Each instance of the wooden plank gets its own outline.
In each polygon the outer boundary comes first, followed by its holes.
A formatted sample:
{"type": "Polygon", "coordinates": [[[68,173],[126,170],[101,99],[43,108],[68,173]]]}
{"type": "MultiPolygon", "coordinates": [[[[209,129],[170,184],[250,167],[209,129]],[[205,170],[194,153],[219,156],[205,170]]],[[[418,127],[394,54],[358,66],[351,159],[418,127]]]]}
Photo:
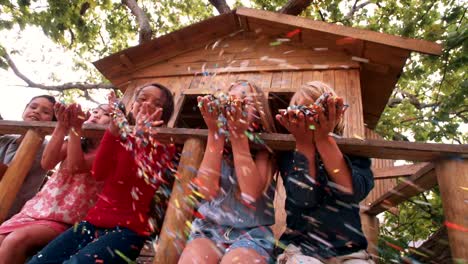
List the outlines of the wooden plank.
{"type": "Polygon", "coordinates": [[[322,81],[326,84],[335,89],[335,78],[334,71],[330,70],[324,70],[322,76],[322,81]]]}
{"type": "Polygon", "coordinates": [[[284,71],[282,76],[281,87],[279,88],[284,89],[291,89],[292,77],[292,72],[290,71],[284,71]]]}
{"type": "Polygon", "coordinates": [[[115,84],[113,80],[119,77],[123,77],[150,65],[178,55],[192,49],[203,47],[208,43],[222,37],[227,36],[238,29],[235,17],[232,13],[229,13],[207,19],[184,28],[165,35],[142,44],[122,51],[95,62],[93,63],[99,71],[108,79],[115,84]],[[123,54],[135,63],[136,67],[129,70],[120,62],[120,56],[123,54]]]}
{"type": "Polygon", "coordinates": [[[277,58],[264,58],[260,57],[249,59],[247,65],[245,60],[239,60],[227,61],[223,60],[207,62],[168,63],[160,63],[149,66],[132,74],[131,79],[139,79],[160,77],[180,75],[187,75],[202,74],[203,71],[211,73],[244,72],[299,70],[304,69],[319,70],[351,68],[360,68],[359,63],[351,60],[349,56],[338,55],[336,56],[321,56],[316,58],[302,57],[292,57],[287,59],[277,58]]]}
{"type": "Polygon", "coordinates": [[[274,72],[272,76],[271,88],[273,89],[282,90],[281,87],[282,83],[282,79],[283,73],[281,72],[274,72]]]}
{"type": "Polygon", "coordinates": [[[372,202],[367,210],[365,210],[365,213],[373,215],[376,215],[388,209],[389,208],[394,207],[404,201],[420,193],[430,189],[437,185],[437,181],[435,173],[435,169],[434,163],[429,163],[414,174],[380,197],[376,201],[372,202]]]}
{"type": "Polygon", "coordinates": [[[205,148],[205,142],[198,138],[190,138],[185,142],[177,172],[178,177],[174,184],[166,213],[157,247],[157,251],[153,263],[172,263],[176,264],[181,253],[181,249],[185,246],[187,236],[190,232],[190,226],[186,224],[191,222],[193,218],[193,201],[188,200],[188,196],[192,195],[191,181],[196,175],[196,168],[199,167],[203,157],[205,148]]]}
{"type": "Polygon", "coordinates": [[[441,160],[436,162],[436,174],[442,201],[445,221],[448,231],[448,239],[452,255],[453,263],[457,263],[460,259],[460,264],[468,260],[468,218],[468,208],[467,204],[468,198],[468,192],[466,189],[468,182],[468,159],[464,160],[441,160]]]}
{"type": "MultiPolygon", "coordinates": [[[[426,143],[395,141],[391,141],[372,139],[363,140],[352,138],[337,138],[336,141],[340,148],[344,153],[374,158],[416,161],[432,161],[439,158],[468,158],[468,144],[446,144],[426,143]]],[[[41,133],[48,134],[52,133],[56,124],[55,122],[36,122],[10,121],[0,120],[0,134],[23,134],[30,129],[38,129],[41,133]]],[[[191,137],[207,138],[207,130],[203,129],[173,128],[157,128],[158,138],[163,142],[173,142],[183,144],[185,140],[191,137]]],[[[289,134],[263,133],[260,136],[270,148],[277,150],[293,150],[295,147],[295,142],[293,136],[289,134]]],[[[102,136],[107,126],[92,124],[85,124],[83,133],[85,137],[95,138],[102,136]]]]}
{"type": "Polygon", "coordinates": [[[392,178],[399,177],[404,177],[411,176],[424,167],[428,165],[428,163],[424,162],[423,163],[419,163],[408,165],[404,165],[391,167],[381,168],[373,168],[372,170],[374,175],[374,179],[376,180],[392,178]]]}
{"type": "Polygon", "coordinates": [[[291,90],[297,90],[301,87],[303,83],[302,82],[302,78],[303,72],[301,71],[295,71],[292,73],[292,77],[291,90]]]}
{"type": "Polygon", "coordinates": [[[8,215],[9,210],[13,204],[26,176],[31,168],[38,152],[42,145],[44,137],[41,133],[33,129],[29,129],[21,143],[13,159],[9,165],[0,182],[0,223],[2,223],[8,215]]]}
{"type": "Polygon", "coordinates": [[[345,125],[346,126],[350,125],[349,133],[352,132],[353,137],[361,138],[365,137],[363,114],[363,104],[361,94],[361,87],[360,85],[359,70],[347,70],[347,79],[346,88],[347,102],[350,106],[346,112],[347,118],[345,125]]]}
{"type": "Polygon", "coordinates": [[[422,40],[399,37],[397,36],[366,30],[317,21],[302,17],[288,15],[279,13],[241,7],[236,10],[236,15],[241,16],[245,16],[259,19],[271,22],[275,24],[283,24],[295,27],[304,28],[329,34],[350,37],[354,38],[386,45],[433,55],[442,55],[442,46],[432,42],[422,40]]]}

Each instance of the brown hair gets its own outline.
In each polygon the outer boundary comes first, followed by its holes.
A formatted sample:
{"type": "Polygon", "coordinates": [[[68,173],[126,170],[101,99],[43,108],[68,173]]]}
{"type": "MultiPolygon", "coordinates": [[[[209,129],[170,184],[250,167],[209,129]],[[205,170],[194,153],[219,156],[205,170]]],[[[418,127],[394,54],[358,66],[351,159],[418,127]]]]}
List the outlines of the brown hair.
{"type": "MultiPolygon", "coordinates": [[[[173,96],[170,90],[166,87],[158,83],[150,83],[152,84],[145,85],[139,88],[135,93],[133,97],[133,102],[135,102],[141,92],[144,88],[151,87],[155,87],[160,89],[163,93],[165,97],[165,99],[163,105],[163,113],[161,118],[164,122],[164,124],[167,124],[172,115],[174,111],[174,101],[173,96]]],[[[127,115],[127,118],[130,123],[133,124],[135,123],[135,119],[130,111],[127,115]]]]}
{"type": "Polygon", "coordinates": [[[257,113],[259,114],[262,127],[265,132],[273,132],[273,124],[269,121],[268,117],[271,117],[270,110],[268,106],[268,102],[264,95],[262,91],[258,86],[251,82],[246,80],[238,80],[229,85],[228,92],[234,87],[238,85],[241,85],[249,87],[251,95],[253,99],[257,113]]]}
{"type": "MultiPolygon", "coordinates": [[[[313,81],[305,84],[300,87],[295,93],[291,99],[290,105],[298,105],[300,99],[304,99],[308,104],[313,104],[322,94],[327,93],[334,95],[332,96],[337,96],[336,92],[332,88],[326,84],[322,82],[318,81],[313,81]]],[[[344,127],[344,119],[341,117],[334,129],[334,133],[338,135],[343,135],[344,127]]]]}
{"type": "MultiPolygon", "coordinates": [[[[40,95],[32,98],[31,99],[26,106],[25,109],[26,111],[26,109],[32,101],[38,98],[43,98],[49,101],[54,106],[56,102],[56,101],[55,97],[48,95],[40,95]]],[[[52,109],[52,121],[57,121],[57,118],[56,118],[54,109],[52,109]]]]}

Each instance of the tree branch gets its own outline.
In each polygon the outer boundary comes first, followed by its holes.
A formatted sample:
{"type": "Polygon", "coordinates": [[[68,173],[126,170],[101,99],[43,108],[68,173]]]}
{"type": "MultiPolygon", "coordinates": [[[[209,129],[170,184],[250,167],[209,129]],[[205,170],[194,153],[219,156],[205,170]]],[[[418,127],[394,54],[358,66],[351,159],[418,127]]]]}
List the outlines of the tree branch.
{"type": "Polygon", "coordinates": [[[294,15],[296,16],[302,13],[312,2],[312,0],[290,0],[278,11],[281,13],[285,14],[294,15]]]}
{"type": "Polygon", "coordinates": [[[136,0],[122,0],[121,2],[129,8],[131,12],[136,18],[139,25],[140,30],[139,31],[139,42],[140,44],[148,41],[151,40],[153,31],[152,30],[147,16],[143,9],[140,8],[137,3],[136,0]]]}
{"type": "Polygon", "coordinates": [[[228,13],[232,11],[231,10],[229,6],[226,2],[225,0],[209,0],[209,1],[217,10],[220,14],[228,13]]]}
{"type": "Polygon", "coordinates": [[[388,107],[396,107],[396,106],[404,101],[404,99],[408,99],[410,103],[418,109],[420,110],[424,108],[435,107],[440,105],[440,102],[437,102],[428,104],[420,102],[416,95],[410,93],[399,89],[395,89],[395,92],[401,94],[403,98],[391,98],[387,104],[388,107]]]}
{"type": "Polygon", "coordinates": [[[352,8],[347,14],[344,18],[343,20],[348,21],[352,19],[355,13],[359,10],[372,3],[371,1],[367,1],[362,3],[358,5],[356,4],[360,1],[358,0],[356,0],[352,8]]]}
{"type": "Polygon", "coordinates": [[[17,76],[25,82],[26,82],[28,88],[29,87],[38,88],[46,90],[58,91],[62,92],[66,90],[73,89],[78,89],[84,91],[91,89],[96,89],[100,88],[105,89],[111,89],[116,87],[109,83],[104,83],[94,84],[74,82],[70,82],[59,85],[46,85],[37,83],[31,80],[26,76],[22,73],[19,70],[5,49],[3,56],[9,66],[15,74],[17,76]]]}

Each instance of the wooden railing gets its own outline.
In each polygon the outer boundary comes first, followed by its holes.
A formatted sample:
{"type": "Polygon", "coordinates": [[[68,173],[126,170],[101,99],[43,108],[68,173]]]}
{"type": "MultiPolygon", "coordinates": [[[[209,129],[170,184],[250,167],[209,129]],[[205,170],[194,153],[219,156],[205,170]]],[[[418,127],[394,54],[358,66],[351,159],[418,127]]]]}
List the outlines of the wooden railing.
{"type": "MultiPolygon", "coordinates": [[[[394,205],[438,184],[441,192],[446,222],[462,227],[465,231],[461,232],[455,229],[448,228],[449,240],[453,258],[468,260],[468,240],[466,235],[468,208],[465,203],[468,199],[468,145],[439,144],[407,142],[399,142],[380,140],[367,140],[352,138],[340,138],[336,140],[341,150],[345,153],[383,159],[392,159],[431,162],[427,164],[397,168],[376,170],[376,174],[385,177],[412,175],[405,181],[373,203],[366,212],[368,219],[363,219],[371,228],[372,236],[378,236],[378,230],[375,215],[394,205]]],[[[208,131],[200,129],[174,128],[158,128],[158,134],[161,141],[184,144],[182,156],[178,170],[179,179],[174,186],[162,230],[154,263],[176,263],[186,238],[183,232],[178,232],[182,236],[174,236],[174,230],[182,230],[191,219],[192,208],[181,199],[187,191],[189,182],[194,175],[194,171],[186,168],[198,168],[203,156],[204,146],[208,131]]],[[[31,167],[33,159],[40,147],[45,135],[51,134],[55,126],[55,122],[36,122],[0,121],[0,134],[26,134],[14,159],[5,173],[0,183],[0,220],[4,219],[22,183],[27,172],[31,167]]],[[[290,134],[262,134],[261,137],[269,147],[275,150],[284,150],[293,149],[295,145],[294,139],[290,134]]],[[[84,137],[100,137],[105,130],[105,126],[93,125],[87,125],[84,130],[84,137]]]]}

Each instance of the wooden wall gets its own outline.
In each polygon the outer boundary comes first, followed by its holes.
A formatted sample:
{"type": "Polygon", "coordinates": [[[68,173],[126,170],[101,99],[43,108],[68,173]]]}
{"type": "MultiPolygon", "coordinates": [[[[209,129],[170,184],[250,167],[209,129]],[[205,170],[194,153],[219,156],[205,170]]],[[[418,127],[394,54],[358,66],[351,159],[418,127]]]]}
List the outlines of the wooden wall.
{"type": "MultiPolygon", "coordinates": [[[[343,97],[350,106],[345,116],[345,137],[351,137],[364,138],[364,127],[359,66],[356,62],[350,60],[350,56],[344,53],[321,50],[305,49],[294,45],[284,44],[277,46],[270,46],[267,39],[248,39],[244,37],[234,38],[208,46],[204,49],[188,52],[161,63],[149,66],[132,75],[132,80],[123,87],[126,91],[124,100],[129,108],[131,98],[135,90],[143,85],[155,82],[162,84],[170,88],[174,92],[176,103],[176,109],[170,127],[204,127],[203,120],[196,106],[196,96],[204,94],[212,93],[219,89],[224,90],[233,82],[240,79],[250,80],[260,87],[268,98],[273,117],[279,109],[287,107],[290,99],[295,90],[303,84],[312,81],[322,81],[334,88],[338,95],[343,97]]],[[[284,208],[285,192],[280,179],[274,204],[276,209],[276,224],[272,227],[277,238],[284,231],[286,214],[284,208]]],[[[278,132],[284,132],[277,123],[278,132]]]]}

